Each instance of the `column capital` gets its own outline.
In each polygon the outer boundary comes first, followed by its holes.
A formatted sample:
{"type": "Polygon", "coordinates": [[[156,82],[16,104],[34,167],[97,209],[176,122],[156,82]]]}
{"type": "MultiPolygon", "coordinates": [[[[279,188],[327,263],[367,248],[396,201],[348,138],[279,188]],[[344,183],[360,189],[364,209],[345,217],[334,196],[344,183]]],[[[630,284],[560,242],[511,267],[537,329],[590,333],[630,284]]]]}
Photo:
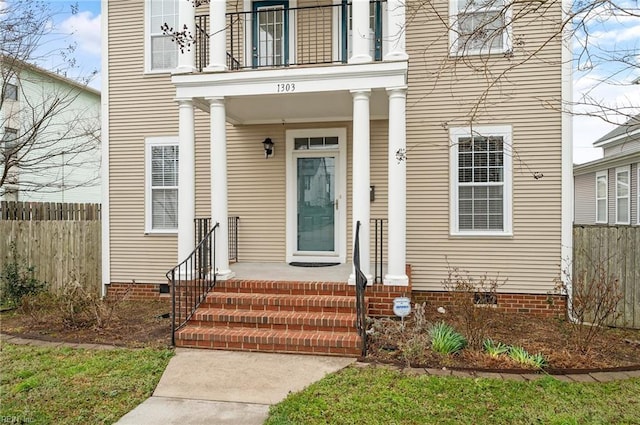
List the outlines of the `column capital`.
{"type": "Polygon", "coordinates": [[[210,105],[224,105],[225,103],[225,97],[206,97],[205,99],[209,104],[210,105]]]}
{"type": "Polygon", "coordinates": [[[359,97],[370,97],[371,93],[371,89],[358,89],[354,90],[350,90],[350,92],[354,98],[359,97]]]}
{"type": "Polygon", "coordinates": [[[397,87],[392,87],[386,88],[386,91],[389,97],[401,95],[405,97],[406,97],[407,90],[407,86],[401,86],[397,87]]]}
{"type": "Polygon", "coordinates": [[[189,106],[193,106],[193,98],[175,98],[174,100],[179,106],[183,106],[185,105],[189,106]]]}

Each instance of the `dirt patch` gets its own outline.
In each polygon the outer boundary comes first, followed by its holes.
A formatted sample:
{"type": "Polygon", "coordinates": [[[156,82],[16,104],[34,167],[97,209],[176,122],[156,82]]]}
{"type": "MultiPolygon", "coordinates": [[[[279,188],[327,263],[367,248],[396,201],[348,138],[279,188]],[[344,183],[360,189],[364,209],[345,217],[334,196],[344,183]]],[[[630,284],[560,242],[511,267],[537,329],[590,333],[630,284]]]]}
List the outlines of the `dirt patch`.
{"type": "Polygon", "coordinates": [[[103,327],[89,326],[66,326],[53,314],[49,313],[35,321],[28,315],[22,314],[16,310],[2,312],[0,316],[0,329],[3,333],[28,338],[76,343],[92,343],[109,344],[131,348],[148,347],[168,347],[171,341],[170,335],[171,325],[169,315],[171,308],[170,303],[155,301],[125,301],[116,305],[112,316],[103,327]]]}
{"type": "MultiPolygon", "coordinates": [[[[564,320],[556,318],[534,317],[522,314],[495,312],[485,336],[506,345],[522,347],[531,354],[541,353],[547,362],[546,370],[569,369],[599,369],[635,367],[640,369],[640,330],[606,328],[590,345],[587,351],[580,351],[572,337],[571,325],[564,320]]],[[[417,331],[413,318],[409,317],[403,327],[398,320],[384,319],[375,323],[374,330],[369,337],[367,361],[376,362],[388,362],[419,367],[441,368],[510,369],[530,369],[504,355],[492,357],[481,349],[466,348],[456,354],[442,355],[431,350],[426,330],[417,331]]],[[[425,313],[426,326],[443,320],[462,333],[464,328],[460,318],[449,312],[442,314],[427,309],[425,313]]]]}

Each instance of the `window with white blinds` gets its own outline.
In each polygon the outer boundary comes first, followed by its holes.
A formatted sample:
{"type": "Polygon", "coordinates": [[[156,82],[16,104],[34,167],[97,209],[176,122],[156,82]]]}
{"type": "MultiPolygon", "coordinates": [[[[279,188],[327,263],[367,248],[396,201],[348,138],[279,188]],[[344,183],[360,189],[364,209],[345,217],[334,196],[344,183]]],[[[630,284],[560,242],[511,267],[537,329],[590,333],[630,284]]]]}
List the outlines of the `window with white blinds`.
{"type": "Polygon", "coordinates": [[[146,201],[147,212],[146,217],[146,233],[161,232],[173,232],[177,230],[178,220],[178,149],[177,138],[147,138],[146,171],[147,190],[146,201]]]}
{"type": "Polygon", "coordinates": [[[451,234],[491,234],[502,235],[511,233],[511,130],[509,126],[490,127],[483,126],[472,128],[455,128],[451,130],[451,180],[452,184],[451,215],[451,234]]]}
{"type": "Polygon", "coordinates": [[[161,28],[165,23],[171,28],[178,29],[178,0],[147,0],[147,17],[148,25],[147,30],[148,34],[147,39],[148,71],[169,71],[177,67],[178,47],[176,42],[172,40],[172,36],[164,34],[161,28]]]}
{"type": "Polygon", "coordinates": [[[451,50],[452,54],[467,54],[502,53],[510,49],[510,29],[511,11],[506,0],[450,0],[450,30],[451,50]]]}

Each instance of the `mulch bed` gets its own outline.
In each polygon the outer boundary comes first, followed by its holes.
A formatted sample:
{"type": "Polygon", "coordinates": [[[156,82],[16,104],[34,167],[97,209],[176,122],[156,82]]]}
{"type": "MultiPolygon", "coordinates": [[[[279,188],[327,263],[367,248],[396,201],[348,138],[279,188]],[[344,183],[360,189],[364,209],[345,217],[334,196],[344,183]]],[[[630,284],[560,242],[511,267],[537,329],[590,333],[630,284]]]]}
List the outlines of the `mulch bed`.
{"type": "MultiPolygon", "coordinates": [[[[569,372],[619,369],[640,369],[640,330],[606,328],[593,342],[586,353],[578,350],[571,336],[571,327],[565,320],[496,312],[485,335],[504,344],[521,346],[530,353],[543,353],[548,363],[547,371],[556,372],[564,370],[569,372]]],[[[14,310],[0,313],[0,330],[4,333],[26,338],[77,343],[101,343],[133,348],[148,347],[166,347],[170,345],[170,304],[166,302],[122,302],[117,305],[113,315],[104,327],[86,326],[67,327],[51,313],[36,322],[29,316],[14,310]]],[[[524,367],[505,356],[494,358],[479,350],[464,349],[458,354],[445,356],[432,352],[427,343],[409,362],[402,350],[403,344],[416,333],[413,329],[413,323],[411,317],[405,321],[404,331],[399,332],[399,321],[387,319],[381,323],[388,327],[385,332],[393,337],[385,339],[379,333],[369,336],[368,356],[365,361],[434,368],[467,369],[502,371],[520,371],[524,367]]],[[[445,321],[461,332],[464,328],[458,316],[449,311],[445,314],[439,314],[433,309],[426,308],[425,317],[428,324],[445,321]]]]}

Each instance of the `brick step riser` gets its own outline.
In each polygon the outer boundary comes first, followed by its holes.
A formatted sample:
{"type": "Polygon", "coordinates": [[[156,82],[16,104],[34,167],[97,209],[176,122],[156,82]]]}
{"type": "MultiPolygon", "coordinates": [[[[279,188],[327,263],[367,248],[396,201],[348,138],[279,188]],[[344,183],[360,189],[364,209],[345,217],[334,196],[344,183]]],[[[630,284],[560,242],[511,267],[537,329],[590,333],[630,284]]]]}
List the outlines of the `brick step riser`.
{"type": "Polygon", "coordinates": [[[240,322],[197,320],[198,319],[193,319],[189,321],[189,325],[207,328],[214,328],[218,327],[223,328],[234,328],[253,329],[276,330],[305,331],[316,331],[340,333],[344,333],[355,332],[355,324],[352,326],[316,325],[307,324],[303,325],[295,324],[285,324],[240,322]]]}
{"type": "Polygon", "coordinates": [[[297,298],[294,296],[269,296],[270,294],[263,296],[248,297],[242,296],[235,296],[231,294],[222,295],[218,293],[214,293],[207,296],[201,305],[203,307],[213,304],[237,305],[241,306],[250,305],[292,306],[293,307],[305,307],[309,306],[318,307],[345,307],[352,308],[355,313],[356,307],[356,300],[348,298],[335,299],[330,297],[304,298],[297,298]]]}
{"type": "Polygon", "coordinates": [[[176,346],[186,348],[198,348],[215,349],[237,351],[246,351],[280,353],[330,355],[356,357],[360,356],[362,350],[358,347],[343,347],[321,346],[310,346],[291,344],[279,344],[259,343],[243,342],[221,341],[195,340],[176,340],[176,346]]]}
{"type": "Polygon", "coordinates": [[[237,293],[250,294],[269,294],[302,296],[306,295],[311,296],[338,296],[355,297],[355,291],[333,290],[300,289],[289,289],[285,288],[267,289],[245,288],[223,288],[216,287],[214,291],[218,293],[232,294],[237,293]]]}
{"type": "Polygon", "coordinates": [[[206,309],[241,310],[254,311],[271,311],[294,312],[319,313],[348,313],[355,314],[356,310],[355,307],[331,306],[313,306],[303,305],[299,306],[293,305],[280,305],[282,306],[266,304],[268,305],[246,303],[240,304],[216,303],[205,302],[201,306],[201,308],[206,309]]]}

